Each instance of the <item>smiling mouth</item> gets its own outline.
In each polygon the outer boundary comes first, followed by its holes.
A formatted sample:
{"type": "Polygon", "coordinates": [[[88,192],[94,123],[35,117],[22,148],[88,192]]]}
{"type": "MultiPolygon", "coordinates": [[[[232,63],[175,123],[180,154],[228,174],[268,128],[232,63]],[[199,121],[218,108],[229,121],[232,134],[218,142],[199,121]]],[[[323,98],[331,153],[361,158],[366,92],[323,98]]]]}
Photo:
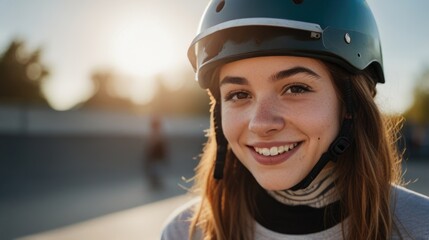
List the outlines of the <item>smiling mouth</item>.
{"type": "Polygon", "coordinates": [[[270,148],[263,148],[253,147],[256,153],[257,153],[263,156],[276,156],[290,151],[300,144],[300,143],[297,142],[297,143],[288,144],[279,146],[275,146],[270,148]]]}

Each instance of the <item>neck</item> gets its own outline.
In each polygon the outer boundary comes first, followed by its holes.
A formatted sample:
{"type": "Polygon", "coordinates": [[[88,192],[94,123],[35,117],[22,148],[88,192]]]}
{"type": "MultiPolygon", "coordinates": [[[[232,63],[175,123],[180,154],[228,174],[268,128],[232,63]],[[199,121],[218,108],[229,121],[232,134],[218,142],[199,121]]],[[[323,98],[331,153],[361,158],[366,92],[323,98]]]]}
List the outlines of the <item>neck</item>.
{"type": "Polygon", "coordinates": [[[290,190],[272,191],[268,191],[269,196],[270,195],[279,202],[290,206],[305,205],[312,207],[319,208],[324,207],[338,200],[339,198],[338,192],[336,190],[334,182],[333,170],[333,166],[328,165],[324,168],[316,178],[307,188],[294,191],[290,190]]]}

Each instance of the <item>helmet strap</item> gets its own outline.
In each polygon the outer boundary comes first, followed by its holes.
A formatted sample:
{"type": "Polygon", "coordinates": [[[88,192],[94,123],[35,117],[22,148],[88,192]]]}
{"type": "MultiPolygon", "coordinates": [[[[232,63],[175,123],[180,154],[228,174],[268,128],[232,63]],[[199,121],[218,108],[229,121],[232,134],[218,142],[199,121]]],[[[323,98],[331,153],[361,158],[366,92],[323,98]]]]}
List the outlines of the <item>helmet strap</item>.
{"type": "Polygon", "coordinates": [[[352,141],[352,137],[351,130],[353,122],[352,97],[352,90],[350,80],[346,80],[344,92],[346,109],[346,114],[344,118],[338,135],[333,141],[330,145],[327,152],[323,153],[319,160],[307,176],[297,184],[289,189],[294,191],[307,188],[322,170],[330,160],[336,162],[337,158],[347,150],[350,146],[352,141]]]}
{"type": "Polygon", "coordinates": [[[214,178],[218,180],[222,179],[223,175],[226,157],[227,149],[227,141],[223,133],[221,121],[221,107],[220,102],[216,101],[213,114],[214,118],[214,124],[216,139],[217,148],[216,155],[214,171],[214,178]]]}

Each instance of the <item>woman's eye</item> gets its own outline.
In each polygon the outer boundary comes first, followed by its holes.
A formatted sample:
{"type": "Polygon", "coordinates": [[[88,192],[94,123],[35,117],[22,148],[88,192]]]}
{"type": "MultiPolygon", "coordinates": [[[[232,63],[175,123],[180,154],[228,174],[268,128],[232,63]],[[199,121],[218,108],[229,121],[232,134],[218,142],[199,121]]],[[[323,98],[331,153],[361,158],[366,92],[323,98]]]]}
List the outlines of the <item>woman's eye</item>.
{"type": "Polygon", "coordinates": [[[233,92],[228,94],[225,98],[226,102],[227,101],[231,100],[234,101],[250,98],[250,94],[246,92],[240,91],[236,92],[233,92]]]}
{"type": "Polygon", "coordinates": [[[305,93],[309,91],[310,91],[310,87],[309,87],[305,85],[288,85],[290,86],[286,86],[283,91],[283,94],[291,94],[293,95],[305,93]]]}

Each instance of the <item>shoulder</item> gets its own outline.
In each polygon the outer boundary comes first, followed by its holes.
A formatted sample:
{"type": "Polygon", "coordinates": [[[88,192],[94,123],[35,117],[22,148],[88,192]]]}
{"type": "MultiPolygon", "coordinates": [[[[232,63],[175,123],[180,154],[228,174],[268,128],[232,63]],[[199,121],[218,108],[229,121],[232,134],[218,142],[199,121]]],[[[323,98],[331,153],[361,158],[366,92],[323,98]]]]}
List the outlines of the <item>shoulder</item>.
{"type": "Polygon", "coordinates": [[[193,217],[193,208],[200,202],[200,198],[194,198],[178,208],[171,214],[165,223],[161,235],[161,240],[189,240],[189,231],[192,215],[193,217]]]}
{"type": "Polygon", "coordinates": [[[399,231],[400,235],[407,235],[416,239],[420,239],[420,237],[424,239],[429,239],[429,225],[426,223],[429,218],[429,197],[399,186],[394,186],[392,190],[392,206],[394,217],[394,222],[398,231],[399,231]]]}

